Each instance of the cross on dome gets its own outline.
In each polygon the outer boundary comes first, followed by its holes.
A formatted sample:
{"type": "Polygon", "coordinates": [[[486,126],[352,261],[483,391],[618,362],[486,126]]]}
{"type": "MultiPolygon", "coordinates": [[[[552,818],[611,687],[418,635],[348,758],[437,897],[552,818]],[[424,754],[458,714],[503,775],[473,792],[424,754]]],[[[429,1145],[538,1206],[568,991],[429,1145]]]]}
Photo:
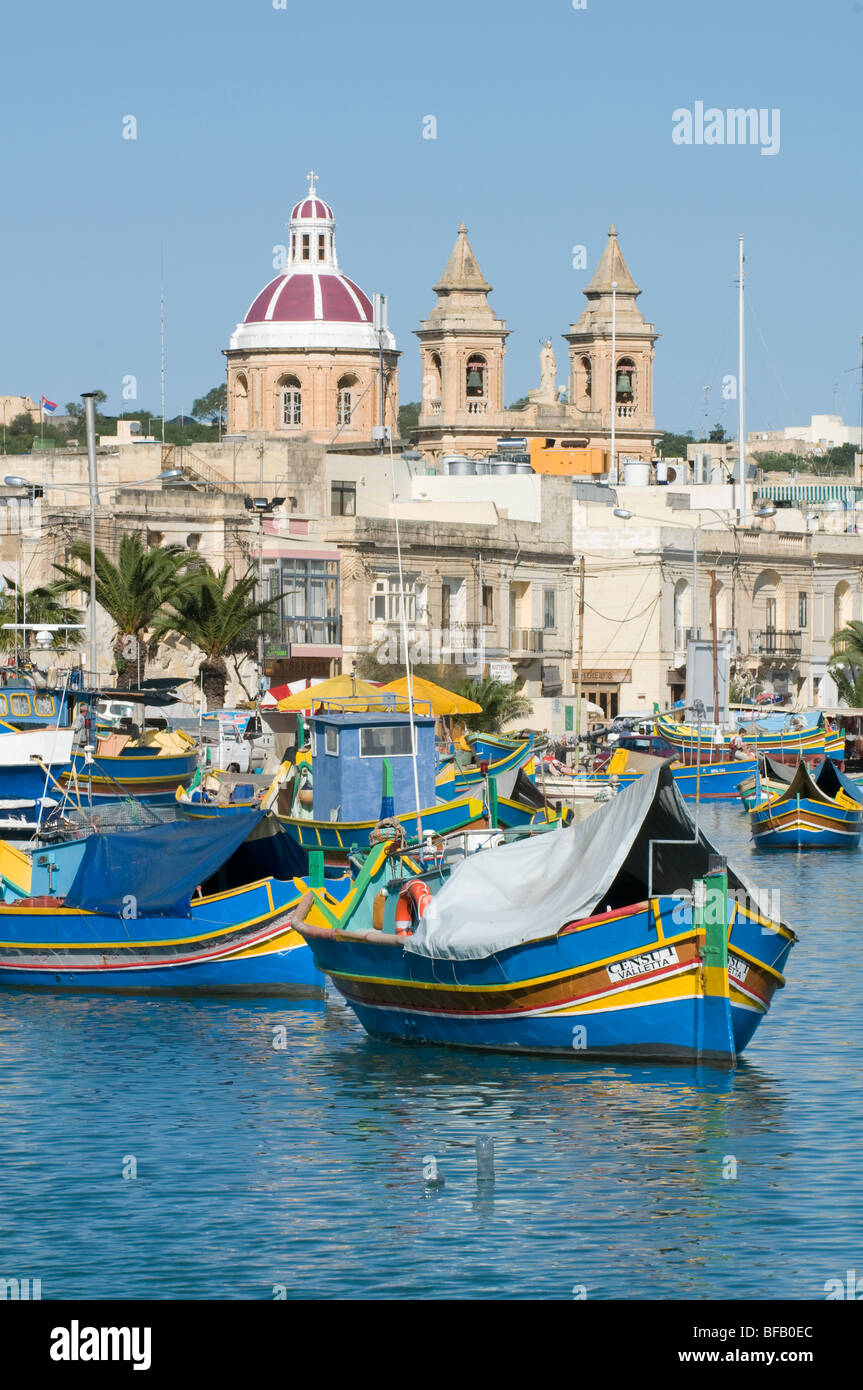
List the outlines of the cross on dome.
{"type": "Polygon", "coordinates": [[[309,195],[310,197],[314,195],[316,190],[316,185],[317,175],[316,171],[313,169],[307,173],[306,177],[309,183],[309,195]]]}

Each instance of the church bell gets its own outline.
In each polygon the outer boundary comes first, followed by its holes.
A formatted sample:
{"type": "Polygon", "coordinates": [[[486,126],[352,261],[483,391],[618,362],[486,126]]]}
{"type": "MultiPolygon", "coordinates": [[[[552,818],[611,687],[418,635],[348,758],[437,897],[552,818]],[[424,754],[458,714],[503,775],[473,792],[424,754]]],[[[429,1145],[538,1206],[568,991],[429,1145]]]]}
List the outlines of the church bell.
{"type": "Polygon", "coordinates": [[[478,369],[470,369],[467,375],[467,391],[475,390],[481,392],[483,387],[482,374],[478,369]]]}
{"type": "Polygon", "coordinates": [[[619,372],[617,379],[617,384],[616,389],[618,394],[632,394],[632,380],[630,374],[625,372],[619,372]]]}

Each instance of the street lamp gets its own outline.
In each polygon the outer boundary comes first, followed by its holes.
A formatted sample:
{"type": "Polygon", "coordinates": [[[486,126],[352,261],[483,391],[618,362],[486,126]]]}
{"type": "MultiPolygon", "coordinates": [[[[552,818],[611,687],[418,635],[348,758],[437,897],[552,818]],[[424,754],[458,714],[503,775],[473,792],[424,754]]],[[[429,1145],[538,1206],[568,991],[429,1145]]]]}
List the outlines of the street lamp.
{"type": "MultiPolygon", "coordinates": [[[[285,497],[276,497],[269,500],[264,497],[243,496],[246,510],[257,513],[259,530],[258,541],[258,602],[263,603],[263,525],[265,515],[271,515],[276,509],[284,504],[285,497]]],[[[258,666],[257,711],[260,717],[260,706],[261,692],[264,676],[263,672],[264,654],[264,632],[263,611],[258,616],[257,662],[258,666]]]]}

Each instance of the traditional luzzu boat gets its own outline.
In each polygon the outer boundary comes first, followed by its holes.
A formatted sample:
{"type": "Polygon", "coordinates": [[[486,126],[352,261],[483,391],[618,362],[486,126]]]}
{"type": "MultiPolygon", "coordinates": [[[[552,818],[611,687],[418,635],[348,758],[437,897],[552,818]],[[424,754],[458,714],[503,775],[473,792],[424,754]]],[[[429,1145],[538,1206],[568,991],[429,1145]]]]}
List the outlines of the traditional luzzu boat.
{"type": "MultiPolygon", "coordinates": [[[[594,799],[603,792],[621,790],[660,765],[664,760],[652,754],[622,748],[615,750],[605,770],[595,773],[575,773],[572,778],[539,776],[536,783],[550,796],[563,799],[594,799]]],[[[757,764],[756,759],[732,758],[728,761],[690,765],[676,761],[670,763],[675,784],[685,800],[730,800],[737,796],[739,783],[744,779],[754,775],[757,764]]]]}
{"type": "Polygon", "coordinates": [[[123,797],[133,796],[149,805],[169,805],[174,801],[178,786],[186,786],[191,782],[197,769],[198,751],[194,739],[180,730],[151,729],[136,738],[114,732],[98,737],[92,754],[85,749],[73,750],[70,770],[60,773],[59,782],[73,799],[96,803],[114,802],[123,797]]]}
{"type": "MultiPolygon", "coordinates": [[[[309,890],[309,880],[298,876],[247,878],[248,867],[270,853],[276,838],[254,810],[226,822],[189,824],[165,823],[134,832],[91,835],[80,843],[78,864],[65,895],[8,893],[14,877],[26,877],[26,865],[3,858],[4,889],[11,900],[0,906],[0,986],[59,990],[192,991],[320,994],[324,983],[302,938],[291,927],[290,912],[309,890]]],[[[321,882],[318,889],[323,902],[335,907],[352,883],[349,874],[321,882]]],[[[49,883],[57,890],[74,865],[74,850],[69,846],[67,860],[49,883]]],[[[45,886],[31,875],[30,888],[45,886]]]]}
{"type": "Polygon", "coordinates": [[[763,800],[756,786],[755,799],[750,812],[750,825],[755,845],[765,848],[858,848],[863,827],[863,789],[839,770],[828,757],[813,771],[801,760],[789,783],[763,800]]]}
{"type": "Polygon", "coordinates": [[[655,721],[655,731],[677,749],[681,761],[688,763],[726,762],[732,757],[738,743],[743,751],[751,755],[767,753],[775,759],[796,764],[800,758],[817,761],[827,755],[837,761],[844,759],[844,734],[828,727],[821,711],[767,714],[754,721],[741,721],[733,731],[705,723],[700,727],[677,722],[669,715],[658,715],[655,721]]]}
{"type": "Polygon", "coordinates": [[[757,895],[695,831],[667,764],[648,774],[581,823],[522,842],[474,853],[449,874],[442,870],[417,874],[383,846],[366,860],[364,874],[337,909],[313,891],[293,919],[316,957],[370,1034],[388,1039],[494,1050],[550,1053],[574,1059],[612,1057],[673,1060],[733,1067],[784,981],[785,962],[797,937],[785,924],[770,917],[757,895]]]}
{"type": "Polygon", "coordinates": [[[460,766],[458,757],[442,766],[435,779],[435,790],[440,799],[480,792],[488,777],[495,777],[503,795],[507,779],[513,784],[520,769],[529,767],[535,756],[536,748],[531,740],[522,740],[511,746],[497,745],[490,751],[496,751],[498,756],[487,759],[481,756],[475,746],[473,760],[460,766]],[[486,768],[480,765],[487,762],[486,768]]]}

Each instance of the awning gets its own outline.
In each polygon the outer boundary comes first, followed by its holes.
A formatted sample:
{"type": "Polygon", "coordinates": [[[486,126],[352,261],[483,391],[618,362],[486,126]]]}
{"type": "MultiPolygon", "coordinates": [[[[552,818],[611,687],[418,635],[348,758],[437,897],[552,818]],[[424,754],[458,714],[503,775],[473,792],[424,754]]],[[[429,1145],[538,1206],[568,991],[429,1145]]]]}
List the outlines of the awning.
{"type": "Polygon", "coordinates": [[[755,492],[758,501],[785,502],[803,502],[814,503],[838,500],[851,507],[858,498],[863,497],[863,488],[848,484],[823,484],[795,484],[762,486],[755,492]]]}

